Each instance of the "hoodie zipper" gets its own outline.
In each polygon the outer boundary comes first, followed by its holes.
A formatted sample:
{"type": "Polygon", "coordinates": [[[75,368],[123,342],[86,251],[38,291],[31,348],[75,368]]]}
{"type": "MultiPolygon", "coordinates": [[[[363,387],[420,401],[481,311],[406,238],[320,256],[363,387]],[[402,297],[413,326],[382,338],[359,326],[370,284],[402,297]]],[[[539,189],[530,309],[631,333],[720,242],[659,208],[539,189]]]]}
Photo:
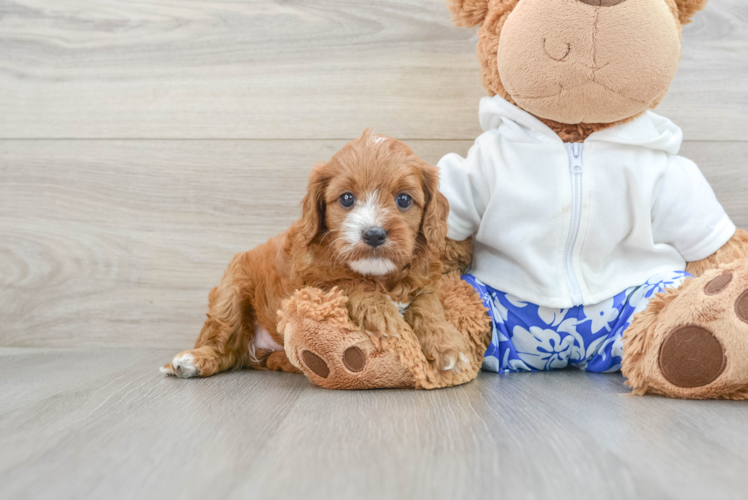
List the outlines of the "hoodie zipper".
{"type": "Polygon", "coordinates": [[[574,305],[581,305],[583,302],[583,298],[573,265],[573,255],[581,225],[582,211],[582,192],[583,166],[583,143],[567,143],[566,147],[569,159],[570,173],[572,193],[572,199],[571,222],[568,236],[564,252],[564,268],[567,286],[569,290],[574,305]]]}

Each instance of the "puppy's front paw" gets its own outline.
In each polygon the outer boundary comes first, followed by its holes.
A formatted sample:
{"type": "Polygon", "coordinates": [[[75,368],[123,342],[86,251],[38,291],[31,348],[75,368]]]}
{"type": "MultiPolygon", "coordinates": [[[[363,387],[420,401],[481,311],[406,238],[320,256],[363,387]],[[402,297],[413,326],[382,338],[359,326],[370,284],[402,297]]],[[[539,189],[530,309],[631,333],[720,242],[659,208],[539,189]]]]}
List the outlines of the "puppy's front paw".
{"type": "Polygon", "coordinates": [[[399,330],[400,324],[399,320],[400,318],[388,315],[377,310],[372,310],[363,318],[362,325],[362,329],[371,338],[375,345],[379,345],[380,340],[390,337],[400,338],[399,330]]]}
{"type": "Polygon", "coordinates": [[[174,376],[182,378],[189,378],[198,377],[200,374],[200,367],[196,364],[194,355],[189,352],[183,352],[174,357],[171,363],[169,363],[160,368],[160,371],[168,376],[174,376]]]}
{"type": "Polygon", "coordinates": [[[441,353],[432,353],[433,358],[437,367],[444,371],[452,371],[456,373],[460,373],[465,368],[469,367],[470,364],[468,356],[464,353],[452,350],[441,353]]]}
{"type": "Polygon", "coordinates": [[[423,352],[434,368],[438,370],[458,373],[470,367],[470,359],[471,347],[466,338],[452,326],[447,324],[431,324],[424,328],[419,338],[423,352]]]}

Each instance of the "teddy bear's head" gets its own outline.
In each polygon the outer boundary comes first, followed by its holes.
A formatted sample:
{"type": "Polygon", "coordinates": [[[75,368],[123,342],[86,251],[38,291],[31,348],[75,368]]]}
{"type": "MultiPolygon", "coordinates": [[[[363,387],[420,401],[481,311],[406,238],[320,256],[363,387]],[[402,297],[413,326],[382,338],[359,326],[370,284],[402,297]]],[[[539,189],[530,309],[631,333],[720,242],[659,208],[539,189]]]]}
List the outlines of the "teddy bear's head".
{"type": "Polygon", "coordinates": [[[658,104],[665,94],[675,74],[680,58],[681,26],[690,22],[694,14],[705,6],[707,0],[448,0],[455,24],[464,27],[479,27],[478,53],[482,68],[484,86],[491,95],[499,95],[541,119],[557,131],[568,135],[575,131],[588,133],[637,116],[658,104]]]}

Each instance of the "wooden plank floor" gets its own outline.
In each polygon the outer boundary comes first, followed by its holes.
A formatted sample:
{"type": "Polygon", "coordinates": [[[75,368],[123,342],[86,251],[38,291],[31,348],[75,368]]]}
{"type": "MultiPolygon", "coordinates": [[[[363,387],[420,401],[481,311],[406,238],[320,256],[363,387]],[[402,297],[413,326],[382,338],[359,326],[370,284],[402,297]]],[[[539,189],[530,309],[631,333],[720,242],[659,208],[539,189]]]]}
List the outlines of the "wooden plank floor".
{"type": "MultiPolygon", "coordinates": [[[[483,96],[473,31],[453,28],[443,0],[212,0],[0,0],[0,499],[251,498],[263,499],[572,498],[746,498],[744,479],[748,458],[748,403],[695,402],[626,397],[621,377],[568,372],[506,376],[484,374],[471,385],[436,392],[384,391],[337,393],[314,388],[301,376],[243,371],[191,382],[163,378],[155,368],[194,341],[206,310],[207,294],[234,253],[252,247],[284,229],[296,217],[309,170],[368,127],[407,141],[422,158],[433,163],[449,151],[464,154],[478,133],[477,102],[483,96]]],[[[696,160],[737,225],[748,229],[748,1],[715,0],[684,29],[682,62],[673,86],[658,110],[685,129],[684,155],[696,160]]]]}
{"type": "Polygon", "coordinates": [[[162,350],[130,349],[38,349],[0,348],[0,498],[111,499],[137,498],[386,499],[476,498],[745,499],[744,473],[748,464],[748,403],[694,402],[626,396],[620,375],[596,375],[573,371],[544,374],[483,375],[467,386],[431,392],[409,390],[338,392],[315,388],[301,375],[245,371],[199,380],[164,379],[154,368],[172,353],[162,350]]]}

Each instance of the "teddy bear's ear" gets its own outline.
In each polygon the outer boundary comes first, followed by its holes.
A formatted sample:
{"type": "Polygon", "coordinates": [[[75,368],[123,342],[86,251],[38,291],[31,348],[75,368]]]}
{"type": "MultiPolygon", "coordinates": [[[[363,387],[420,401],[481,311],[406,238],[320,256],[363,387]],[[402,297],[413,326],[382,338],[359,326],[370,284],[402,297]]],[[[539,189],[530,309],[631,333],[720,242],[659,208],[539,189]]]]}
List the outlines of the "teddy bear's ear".
{"type": "Polygon", "coordinates": [[[466,27],[471,28],[480,25],[486,17],[488,10],[488,4],[489,0],[447,0],[448,7],[452,13],[452,20],[455,25],[459,27],[466,27]]]}
{"type": "Polygon", "coordinates": [[[692,22],[694,15],[699,11],[704,9],[708,0],[675,0],[677,5],[681,24],[685,25],[692,22]]]}

